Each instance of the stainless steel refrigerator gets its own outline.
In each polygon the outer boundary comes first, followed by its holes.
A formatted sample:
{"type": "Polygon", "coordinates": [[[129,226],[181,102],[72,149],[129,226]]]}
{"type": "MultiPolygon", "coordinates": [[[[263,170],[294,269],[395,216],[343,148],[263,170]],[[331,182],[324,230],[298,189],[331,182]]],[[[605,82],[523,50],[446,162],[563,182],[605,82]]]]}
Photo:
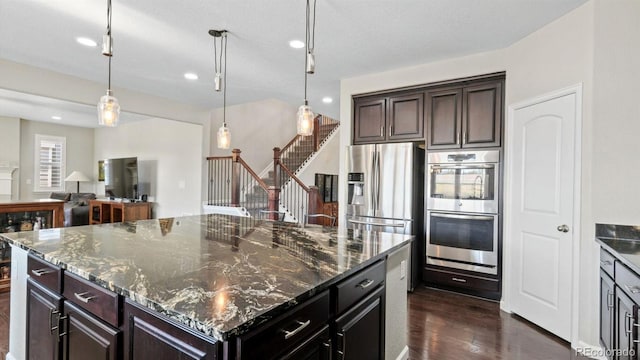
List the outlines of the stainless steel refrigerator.
{"type": "Polygon", "coordinates": [[[425,153],[423,148],[414,143],[396,143],[392,144],[349,145],[347,152],[348,186],[347,224],[354,229],[362,228],[397,233],[411,234],[415,236],[412,247],[408,275],[408,289],[411,290],[419,284],[424,250],[424,225],[423,227],[425,153]]]}

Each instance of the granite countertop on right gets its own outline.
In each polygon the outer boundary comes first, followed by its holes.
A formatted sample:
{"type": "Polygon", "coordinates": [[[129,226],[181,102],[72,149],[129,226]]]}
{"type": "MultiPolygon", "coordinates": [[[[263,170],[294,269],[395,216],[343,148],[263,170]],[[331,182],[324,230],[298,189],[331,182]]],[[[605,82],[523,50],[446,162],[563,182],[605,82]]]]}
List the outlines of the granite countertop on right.
{"type": "Polygon", "coordinates": [[[596,224],[596,241],[607,251],[617,254],[620,260],[636,272],[640,274],[640,225],[626,225],[604,224],[596,224]]]}

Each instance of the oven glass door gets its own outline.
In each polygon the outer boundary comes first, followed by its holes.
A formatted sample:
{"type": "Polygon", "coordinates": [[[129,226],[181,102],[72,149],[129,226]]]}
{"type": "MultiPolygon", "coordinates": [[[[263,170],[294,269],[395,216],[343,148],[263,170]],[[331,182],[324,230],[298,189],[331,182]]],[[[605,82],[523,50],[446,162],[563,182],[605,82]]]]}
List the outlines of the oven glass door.
{"type": "Polygon", "coordinates": [[[484,266],[497,266],[497,235],[498,228],[497,215],[477,215],[444,213],[428,211],[427,256],[447,260],[452,260],[484,266]]]}
{"type": "Polygon", "coordinates": [[[497,185],[498,164],[483,164],[447,165],[433,164],[429,166],[430,177],[429,182],[429,208],[436,210],[447,210],[475,212],[497,213],[497,196],[498,192],[497,185]]]}

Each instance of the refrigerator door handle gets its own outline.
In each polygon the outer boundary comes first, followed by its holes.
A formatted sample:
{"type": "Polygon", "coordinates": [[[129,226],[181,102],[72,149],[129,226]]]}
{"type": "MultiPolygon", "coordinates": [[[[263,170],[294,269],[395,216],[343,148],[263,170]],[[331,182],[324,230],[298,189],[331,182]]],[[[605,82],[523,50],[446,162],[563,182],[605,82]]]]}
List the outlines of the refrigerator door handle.
{"type": "Polygon", "coordinates": [[[375,197],[374,195],[376,190],[375,181],[375,166],[377,153],[374,149],[371,165],[371,175],[372,173],[371,180],[372,184],[371,185],[370,204],[374,210],[376,206],[375,201],[375,197]]]}
{"type": "Polygon", "coordinates": [[[381,170],[380,161],[380,153],[381,152],[377,151],[376,162],[376,169],[375,173],[376,181],[375,185],[376,187],[375,194],[376,198],[375,207],[376,214],[378,214],[380,198],[380,168],[381,170]]]}
{"type": "Polygon", "coordinates": [[[352,219],[347,219],[347,222],[355,224],[369,225],[374,226],[393,227],[404,228],[405,226],[405,222],[397,223],[389,223],[371,222],[352,219]]]}

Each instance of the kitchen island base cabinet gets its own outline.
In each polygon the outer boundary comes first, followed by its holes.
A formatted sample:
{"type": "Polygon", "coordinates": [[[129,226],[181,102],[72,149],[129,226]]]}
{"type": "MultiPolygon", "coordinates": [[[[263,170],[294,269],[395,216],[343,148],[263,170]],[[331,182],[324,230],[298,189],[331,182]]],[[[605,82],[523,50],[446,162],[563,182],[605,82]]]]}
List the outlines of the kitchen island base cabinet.
{"type": "Polygon", "coordinates": [[[64,301],[64,315],[61,319],[60,337],[66,333],[66,340],[63,344],[63,359],[68,360],[100,359],[103,360],[117,360],[123,358],[119,353],[120,346],[119,345],[121,333],[120,331],[104,323],[68,301],[64,301]]]}
{"type": "Polygon", "coordinates": [[[615,295],[614,289],[615,285],[613,279],[602,270],[600,272],[600,342],[604,349],[608,350],[612,349],[615,341],[614,337],[615,315],[614,307],[615,295]]]}
{"type": "Polygon", "coordinates": [[[60,342],[58,341],[57,316],[62,309],[62,297],[46,288],[29,278],[27,281],[27,312],[26,355],[27,359],[43,359],[59,360],[61,353],[60,342]]]}
{"type": "Polygon", "coordinates": [[[124,307],[124,360],[160,360],[189,359],[219,359],[219,348],[218,343],[189,329],[182,325],[159,317],[150,310],[142,307],[126,299],[124,307]]]}
{"type": "Polygon", "coordinates": [[[340,317],[336,321],[337,338],[336,347],[337,359],[343,360],[348,359],[384,359],[384,287],[381,287],[370,295],[363,301],[340,317]]]}

